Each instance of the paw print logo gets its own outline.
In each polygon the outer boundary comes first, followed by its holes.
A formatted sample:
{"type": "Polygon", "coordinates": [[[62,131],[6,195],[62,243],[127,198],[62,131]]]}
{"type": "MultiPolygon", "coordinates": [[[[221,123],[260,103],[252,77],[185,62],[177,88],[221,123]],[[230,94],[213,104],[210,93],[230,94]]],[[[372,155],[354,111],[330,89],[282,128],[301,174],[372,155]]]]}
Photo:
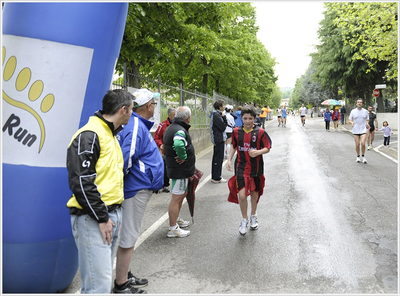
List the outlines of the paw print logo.
{"type": "MultiPolygon", "coordinates": [[[[16,75],[15,88],[19,93],[28,89],[27,96],[30,102],[35,102],[41,97],[40,112],[35,110],[26,103],[11,98],[3,89],[2,92],[2,97],[5,102],[15,107],[29,112],[36,120],[40,128],[40,134],[39,154],[43,147],[46,135],[44,123],[39,112],[46,113],[54,106],[55,98],[53,94],[42,95],[44,88],[44,84],[42,80],[37,80],[31,83],[32,73],[28,67],[23,68],[17,75],[16,73],[17,63],[17,59],[15,56],[11,56],[6,63],[3,70],[3,80],[6,82],[16,75]]],[[[6,49],[3,45],[2,50],[2,64],[4,65],[6,54],[6,49]]]]}

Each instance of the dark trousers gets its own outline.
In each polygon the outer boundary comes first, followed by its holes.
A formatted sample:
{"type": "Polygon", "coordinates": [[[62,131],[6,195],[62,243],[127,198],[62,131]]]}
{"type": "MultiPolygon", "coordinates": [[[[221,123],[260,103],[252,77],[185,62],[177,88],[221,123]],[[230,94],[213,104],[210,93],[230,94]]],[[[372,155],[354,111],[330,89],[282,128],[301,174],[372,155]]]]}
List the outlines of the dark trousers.
{"type": "Polygon", "coordinates": [[[326,129],[327,130],[331,129],[330,128],[330,121],[325,121],[326,129]]]}
{"type": "Polygon", "coordinates": [[[389,146],[390,138],[390,136],[386,137],[384,137],[384,146],[389,146]]]}
{"type": "Polygon", "coordinates": [[[168,187],[170,184],[168,174],[167,176],[166,163],[164,158],[163,156],[164,170],[164,183],[163,187],[168,187]]]}
{"type": "Polygon", "coordinates": [[[211,171],[213,180],[217,181],[221,180],[222,168],[222,166],[224,158],[224,152],[225,146],[224,142],[220,142],[222,143],[217,143],[213,148],[213,154],[211,171]]]}
{"type": "Polygon", "coordinates": [[[264,128],[265,130],[265,125],[266,117],[260,117],[261,122],[263,130],[264,128]]]}

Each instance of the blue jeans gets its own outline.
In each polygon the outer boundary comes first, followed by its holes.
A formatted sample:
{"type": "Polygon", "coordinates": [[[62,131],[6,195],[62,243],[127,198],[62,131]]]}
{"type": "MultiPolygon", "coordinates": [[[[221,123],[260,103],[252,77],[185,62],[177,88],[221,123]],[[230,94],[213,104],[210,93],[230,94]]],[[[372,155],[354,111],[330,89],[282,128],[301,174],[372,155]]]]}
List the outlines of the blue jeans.
{"type": "Polygon", "coordinates": [[[81,277],[81,294],[110,294],[112,285],[113,265],[122,218],[122,210],[119,208],[109,213],[109,218],[114,222],[112,243],[109,246],[108,243],[103,243],[103,239],[99,227],[99,223],[88,215],[71,215],[71,222],[72,230],[78,250],[80,275],[81,277]]]}

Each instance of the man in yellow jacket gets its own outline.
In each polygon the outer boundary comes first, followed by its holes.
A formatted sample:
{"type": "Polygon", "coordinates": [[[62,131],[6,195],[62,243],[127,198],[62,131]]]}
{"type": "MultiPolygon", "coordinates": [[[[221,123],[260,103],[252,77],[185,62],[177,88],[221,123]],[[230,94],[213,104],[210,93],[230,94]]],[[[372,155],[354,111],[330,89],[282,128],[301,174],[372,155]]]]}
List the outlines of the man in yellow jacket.
{"type": "Polygon", "coordinates": [[[133,95],[124,90],[110,90],[104,97],[102,103],[103,111],[98,111],[90,117],[88,123],[76,132],[73,136],[67,151],[67,168],[70,188],[73,194],[66,205],[70,210],[72,230],[78,250],[81,281],[81,293],[102,294],[109,294],[111,290],[114,258],[122,219],[121,204],[124,200],[123,181],[123,155],[116,135],[129,120],[132,114],[133,102],[133,95]]]}

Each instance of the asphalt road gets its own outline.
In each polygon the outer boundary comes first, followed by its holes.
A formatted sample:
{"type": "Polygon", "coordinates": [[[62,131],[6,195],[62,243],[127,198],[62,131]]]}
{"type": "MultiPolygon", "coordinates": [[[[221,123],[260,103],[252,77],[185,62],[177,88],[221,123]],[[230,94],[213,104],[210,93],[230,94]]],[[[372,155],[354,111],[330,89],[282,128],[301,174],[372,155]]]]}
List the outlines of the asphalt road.
{"type": "MultiPolygon", "coordinates": [[[[265,165],[266,187],[258,205],[259,230],[250,231],[244,236],[239,235],[238,230],[241,217],[238,205],[227,202],[228,190],[226,184],[214,184],[210,182],[211,148],[197,154],[197,168],[205,172],[196,194],[194,224],[190,226],[191,234],[185,238],[167,238],[169,194],[154,194],[148,205],[144,219],[143,232],[136,246],[131,265],[131,270],[135,276],[149,278],[149,284],[145,289],[150,294],[297,294],[379,293],[398,294],[397,258],[398,244],[398,199],[397,134],[392,137],[390,148],[378,147],[384,141],[376,134],[375,149],[366,152],[367,164],[357,163],[353,137],[346,126],[341,126],[339,131],[326,132],[322,118],[308,118],[303,128],[300,123],[300,118],[289,116],[286,128],[278,127],[276,120],[268,121],[266,129],[272,140],[272,148],[269,154],[264,155],[265,165]]],[[[77,276],[64,293],[80,293],[79,271],[77,276]]],[[[181,216],[186,219],[191,219],[186,202],[182,207],[181,216]]],[[[223,177],[227,179],[233,175],[226,169],[224,161],[223,177]]]]}

